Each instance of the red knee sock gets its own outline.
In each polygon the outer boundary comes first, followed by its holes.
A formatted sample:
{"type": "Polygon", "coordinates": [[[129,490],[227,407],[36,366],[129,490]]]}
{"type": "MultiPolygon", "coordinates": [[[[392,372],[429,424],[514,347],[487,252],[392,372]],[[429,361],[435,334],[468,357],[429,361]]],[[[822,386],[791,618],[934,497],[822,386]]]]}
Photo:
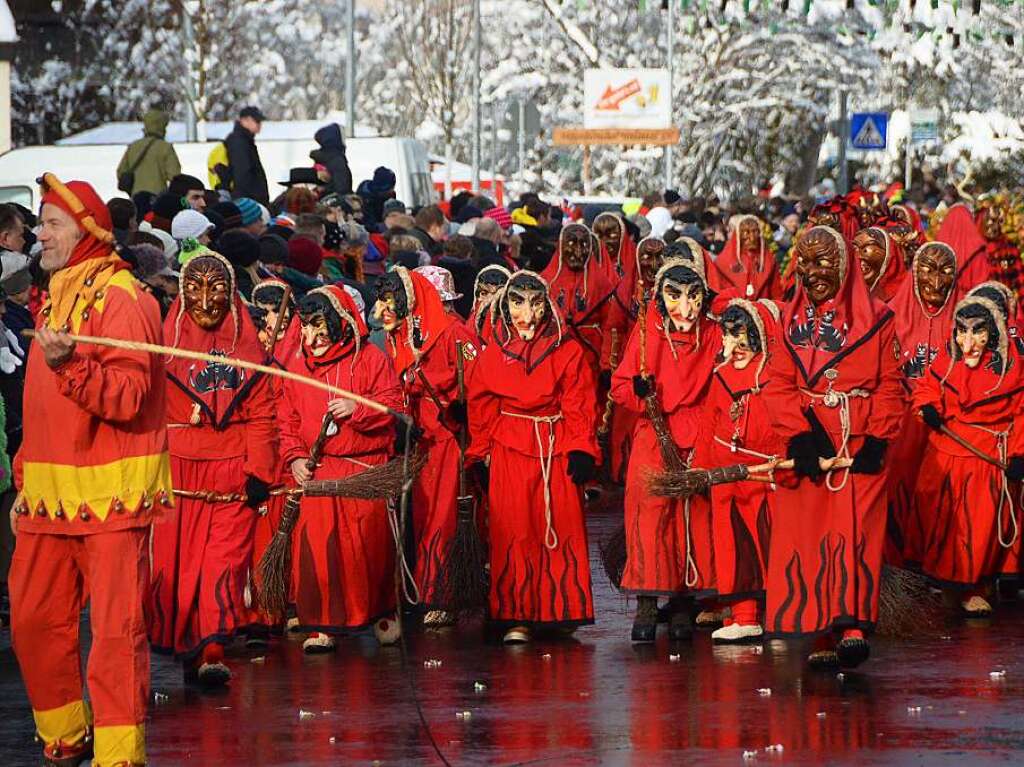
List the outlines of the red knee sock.
{"type": "Polygon", "coordinates": [[[756,600],[751,599],[737,601],[732,604],[732,622],[743,626],[758,625],[758,605],[756,600]]]}
{"type": "Polygon", "coordinates": [[[843,631],[842,639],[865,639],[864,635],[862,631],[858,629],[848,629],[843,631]]]}
{"type": "Polygon", "coordinates": [[[202,663],[207,664],[212,664],[223,663],[224,655],[224,649],[222,645],[217,643],[210,643],[205,646],[202,653],[202,663]]]}

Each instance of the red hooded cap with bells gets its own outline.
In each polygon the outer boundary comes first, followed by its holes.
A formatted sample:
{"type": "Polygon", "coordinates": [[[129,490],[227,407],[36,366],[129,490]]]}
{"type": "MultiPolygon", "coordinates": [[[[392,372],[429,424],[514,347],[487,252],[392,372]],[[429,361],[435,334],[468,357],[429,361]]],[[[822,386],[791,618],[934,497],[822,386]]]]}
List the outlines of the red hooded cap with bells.
{"type": "MultiPolygon", "coordinates": [[[[189,262],[182,270],[179,280],[182,286],[190,265],[203,258],[213,258],[220,262],[227,274],[230,283],[231,303],[229,312],[217,327],[211,330],[202,329],[187,315],[183,299],[183,288],[175,299],[164,322],[164,338],[175,348],[237,358],[259,364],[265,363],[266,354],[255,326],[238,293],[234,271],[227,259],[215,253],[207,253],[189,262]]],[[[176,357],[166,359],[166,371],[168,379],[186,394],[217,428],[224,427],[237,406],[263,374],[251,371],[176,357]]]]}
{"type": "Polygon", "coordinates": [[[408,313],[395,330],[388,334],[387,349],[395,363],[395,370],[400,375],[414,365],[419,358],[427,353],[436,341],[450,325],[457,321],[454,316],[446,312],[437,290],[423,275],[395,265],[390,271],[398,275],[405,292],[408,313]],[[418,339],[419,346],[413,343],[418,339]]]}
{"type": "Polygon", "coordinates": [[[756,216],[744,215],[736,219],[731,233],[722,252],[714,262],[715,267],[708,275],[711,288],[717,292],[721,292],[731,287],[737,289],[745,298],[754,299],[781,296],[782,291],[775,259],[766,246],[760,220],[756,216]],[[759,243],[758,253],[753,254],[740,252],[740,228],[747,221],[753,222],[757,228],[759,243]]]}
{"type": "Polygon", "coordinates": [[[783,316],[786,332],[785,341],[806,382],[812,386],[837,358],[844,356],[872,337],[881,325],[892,319],[893,313],[885,304],[870,295],[861,270],[852,263],[845,238],[830,227],[814,227],[803,236],[820,230],[828,233],[838,245],[840,254],[840,285],[835,297],[817,306],[812,303],[798,278],[794,298],[786,305],[783,316]]]}
{"type": "Polygon", "coordinates": [[[976,285],[989,279],[990,272],[986,252],[986,242],[979,232],[971,211],[965,204],[959,203],[951,207],[938,230],[935,239],[951,246],[955,252],[958,266],[957,297],[963,296],[976,285]]]}
{"type": "Polygon", "coordinates": [[[952,248],[944,243],[928,243],[916,252],[909,274],[889,304],[894,313],[894,322],[902,356],[901,368],[906,379],[920,379],[943,348],[949,336],[956,299],[956,285],[952,286],[944,304],[938,311],[931,312],[921,299],[916,277],[917,262],[926,249],[939,248],[948,250],[956,262],[956,255],[952,248]]]}
{"type": "MultiPolygon", "coordinates": [[[[109,256],[114,249],[115,239],[112,232],[112,222],[109,210],[94,188],[89,183],[82,181],[71,181],[63,185],[52,174],[46,173],[42,180],[45,190],[42,199],[42,205],[50,204],[55,205],[74,218],[84,235],[76,245],[65,268],[76,266],[87,260],[109,256]]],[[[123,268],[128,268],[128,264],[123,262],[123,268]]]]}
{"type": "Polygon", "coordinates": [[[72,181],[65,185],[49,172],[42,176],[43,192],[42,203],[56,206],[72,217],[83,235],[76,244],[66,265],[51,275],[48,298],[41,311],[49,327],[77,332],[90,307],[102,298],[106,286],[116,273],[131,267],[115,253],[111,220],[108,208],[91,185],[83,181],[72,181]]]}

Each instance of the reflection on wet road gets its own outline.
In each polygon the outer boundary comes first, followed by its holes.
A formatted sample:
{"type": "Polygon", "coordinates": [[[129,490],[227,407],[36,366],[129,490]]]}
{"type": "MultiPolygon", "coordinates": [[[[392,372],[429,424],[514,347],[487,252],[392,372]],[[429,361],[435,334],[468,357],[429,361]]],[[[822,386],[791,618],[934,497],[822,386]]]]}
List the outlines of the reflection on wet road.
{"type": "MultiPolygon", "coordinates": [[[[1020,650],[1024,629],[1024,604],[1002,606],[990,625],[951,625],[934,636],[912,641],[875,642],[870,663],[841,677],[804,671],[800,647],[784,646],[715,648],[705,632],[691,645],[672,645],[662,634],[654,646],[634,647],[629,643],[630,606],[595,569],[597,625],[581,630],[571,641],[543,641],[510,650],[493,641],[482,642],[480,625],[408,637],[408,665],[397,649],[380,649],[370,636],[340,641],[337,655],[304,657],[298,641],[283,640],[257,658],[241,650],[229,661],[236,675],[229,691],[216,697],[184,689],[178,667],[164,658],[154,658],[154,691],[160,700],[152,708],[148,730],[151,765],[239,765],[438,764],[413,702],[414,685],[434,739],[452,765],[546,765],[859,764],[1003,764],[1024,761],[1024,664],[1020,650]]],[[[37,764],[28,707],[6,635],[0,655],[0,765],[37,764]]],[[[608,516],[592,517],[594,559],[597,539],[611,525],[608,516]]]]}

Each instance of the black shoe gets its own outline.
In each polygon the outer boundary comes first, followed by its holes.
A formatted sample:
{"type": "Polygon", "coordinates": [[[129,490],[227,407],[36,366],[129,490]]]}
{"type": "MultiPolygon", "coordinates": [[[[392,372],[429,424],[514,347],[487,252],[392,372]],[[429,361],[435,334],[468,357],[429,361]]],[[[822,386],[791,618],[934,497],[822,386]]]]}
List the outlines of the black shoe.
{"type": "Polygon", "coordinates": [[[656,637],[658,611],[656,597],[640,596],[637,600],[637,607],[632,629],[631,638],[633,642],[644,643],[654,642],[656,637]]]}
{"type": "Polygon", "coordinates": [[[631,641],[638,643],[653,643],[656,638],[657,623],[644,623],[634,622],[631,634],[631,641]]]}
{"type": "Polygon", "coordinates": [[[669,636],[672,641],[692,641],[693,633],[692,621],[687,611],[672,613],[669,623],[669,636]]]}
{"type": "Polygon", "coordinates": [[[838,644],[836,648],[836,653],[839,665],[845,668],[855,668],[867,660],[870,655],[870,647],[866,639],[858,638],[844,638],[838,644]]]}

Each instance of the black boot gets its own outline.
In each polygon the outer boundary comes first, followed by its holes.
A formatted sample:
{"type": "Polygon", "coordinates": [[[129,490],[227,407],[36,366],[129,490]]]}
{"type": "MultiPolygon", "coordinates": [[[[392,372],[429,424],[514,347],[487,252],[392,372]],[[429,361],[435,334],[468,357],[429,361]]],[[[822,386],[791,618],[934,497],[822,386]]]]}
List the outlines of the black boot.
{"type": "Polygon", "coordinates": [[[692,640],[693,632],[692,622],[689,610],[683,609],[672,613],[670,617],[669,628],[669,636],[671,640],[678,641],[688,641],[692,640]]]}
{"type": "Polygon", "coordinates": [[[866,639],[862,638],[851,638],[842,638],[836,646],[836,653],[839,665],[844,668],[855,668],[867,660],[870,655],[870,646],[866,639]]]}
{"type": "Polygon", "coordinates": [[[637,600],[637,607],[631,634],[632,641],[648,643],[655,641],[657,625],[657,597],[639,596],[637,600]]]}

